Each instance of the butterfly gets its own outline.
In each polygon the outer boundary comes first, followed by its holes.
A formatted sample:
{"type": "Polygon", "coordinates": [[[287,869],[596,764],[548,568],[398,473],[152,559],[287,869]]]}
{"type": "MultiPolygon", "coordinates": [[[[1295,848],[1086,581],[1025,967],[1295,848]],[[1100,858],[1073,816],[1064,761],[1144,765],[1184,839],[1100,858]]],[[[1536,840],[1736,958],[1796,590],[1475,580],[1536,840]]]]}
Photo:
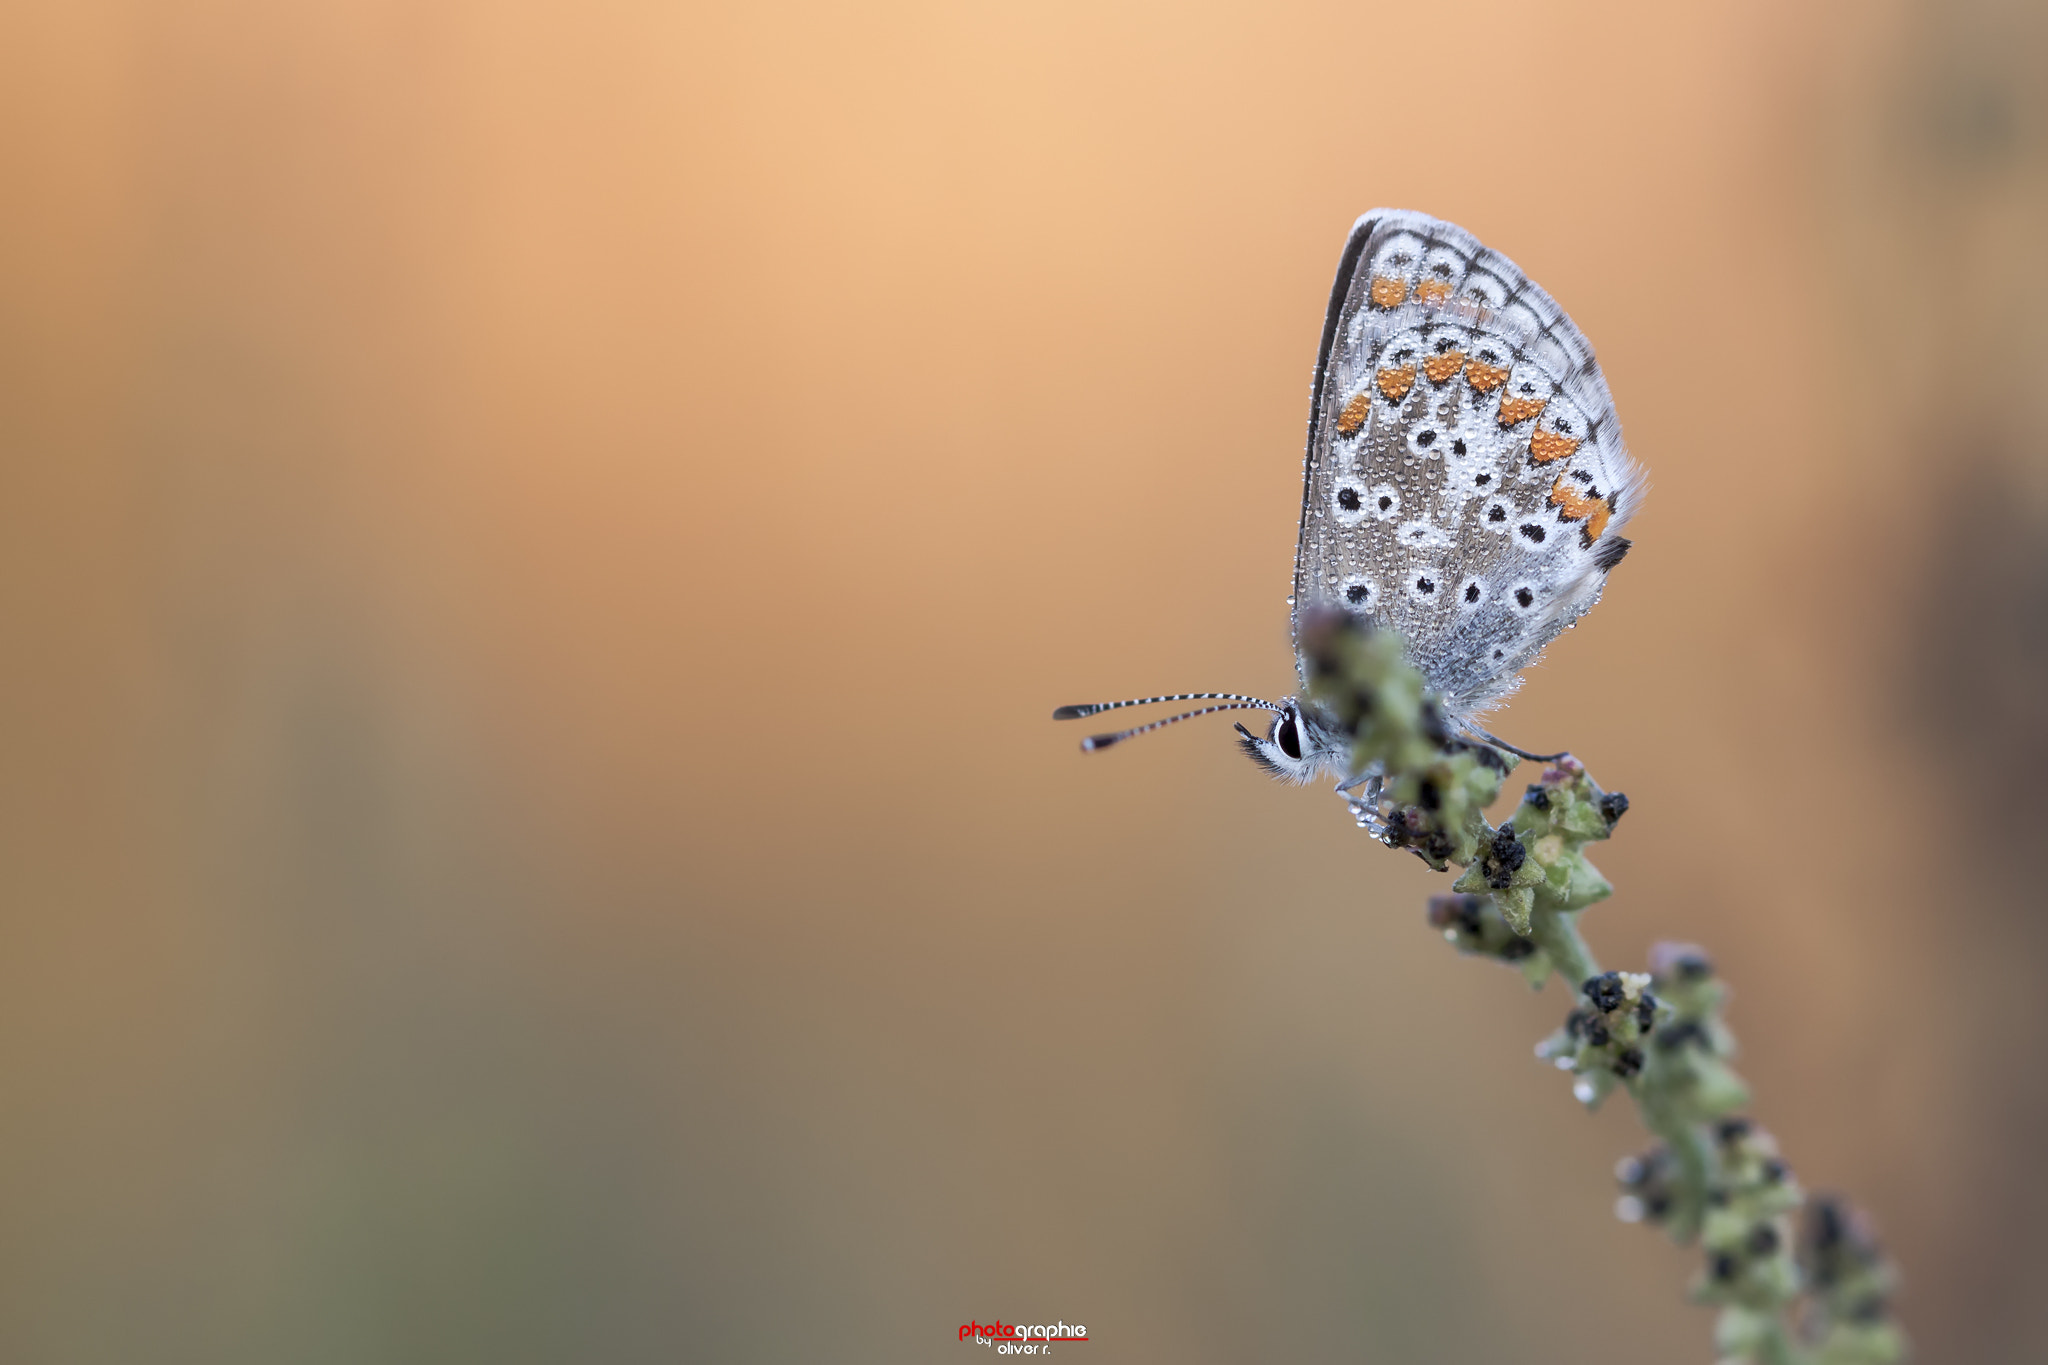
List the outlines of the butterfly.
{"type": "MultiPolygon", "coordinates": [[[[1314,373],[1290,619],[1300,679],[1307,680],[1299,643],[1303,621],[1317,612],[1344,611],[1398,634],[1451,725],[1487,743],[1535,758],[1479,728],[1478,718],[1510,695],[1543,649],[1598,601],[1608,576],[1632,546],[1622,532],[1647,492],[1646,472],[1626,451],[1608,385],[1584,336],[1563,310],[1514,263],[1454,224],[1414,211],[1376,209],[1355,221],[1338,263],[1314,373]]],[[[1365,785],[1365,801],[1351,800],[1361,823],[1374,824],[1379,774],[1352,772],[1349,741],[1307,701],[1204,691],[1058,708],[1054,719],[1075,719],[1132,706],[1199,700],[1220,703],[1082,742],[1091,752],[1196,716],[1249,708],[1271,713],[1263,737],[1237,724],[1240,745],[1275,777],[1299,783],[1334,776],[1341,794],[1365,785]]]]}

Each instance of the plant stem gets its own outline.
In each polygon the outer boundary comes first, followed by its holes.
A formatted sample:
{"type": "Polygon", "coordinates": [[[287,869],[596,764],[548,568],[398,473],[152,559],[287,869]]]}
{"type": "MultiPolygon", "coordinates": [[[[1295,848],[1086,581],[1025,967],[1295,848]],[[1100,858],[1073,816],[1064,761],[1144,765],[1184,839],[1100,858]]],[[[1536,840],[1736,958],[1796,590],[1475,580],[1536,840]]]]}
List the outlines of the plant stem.
{"type": "Polygon", "coordinates": [[[1515,763],[1493,748],[1454,739],[1397,637],[1353,617],[1327,613],[1308,618],[1300,638],[1309,686],[1304,712],[1351,743],[1350,771],[1384,774],[1380,806],[1362,820],[1385,845],[1409,850],[1435,870],[1464,869],[1448,894],[1431,898],[1429,921],[1460,951],[1514,965],[1536,986],[1554,970],[1574,1002],[1564,1024],[1537,1053],[1575,1076],[1574,1093],[1590,1109],[1616,1088],[1626,1089],[1659,1145],[1621,1165],[1621,1217],[1663,1224],[1678,1241],[1698,1245],[1705,1261],[1692,1296],[1722,1308],[1715,1339],[1724,1365],[1894,1365],[1906,1355],[1906,1339],[1885,1316],[1895,1274],[1865,1223],[1841,1200],[1811,1205],[1796,1242],[1792,1219],[1808,1202],[1770,1134],[1737,1112],[1748,1105],[1749,1090],[1729,1066],[1735,1042],[1721,1015],[1726,993],[1704,951],[1687,944],[1657,944],[1644,972],[1603,972],[1577,927],[1578,913],[1613,891],[1584,853],[1586,843],[1607,839],[1630,804],[1622,793],[1603,791],[1569,753],[1547,761],[1513,816],[1496,828],[1484,815],[1515,763]],[[1801,1307],[1801,1336],[1812,1349],[1796,1344],[1786,1316],[1801,1307]]]}
{"type": "Polygon", "coordinates": [[[1576,994],[1582,984],[1602,971],[1577,927],[1577,912],[1556,910],[1540,905],[1532,915],[1531,939],[1548,957],[1569,991],[1576,994]]]}
{"type": "Polygon", "coordinates": [[[1799,1351],[1790,1340],[1782,1320],[1774,1318],[1756,1345],[1756,1358],[1760,1365],[1800,1365],[1806,1358],[1806,1353],[1799,1351]]]}

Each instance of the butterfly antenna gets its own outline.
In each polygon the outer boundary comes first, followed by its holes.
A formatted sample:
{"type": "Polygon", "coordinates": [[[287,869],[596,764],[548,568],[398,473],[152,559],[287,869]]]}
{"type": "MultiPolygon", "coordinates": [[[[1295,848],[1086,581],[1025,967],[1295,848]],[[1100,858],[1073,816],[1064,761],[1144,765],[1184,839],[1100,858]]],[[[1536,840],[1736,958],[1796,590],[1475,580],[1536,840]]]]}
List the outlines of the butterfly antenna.
{"type": "Polygon", "coordinates": [[[1249,695],[1210,692],[1165,695],[1106,703],[1063,706],[1055,710],[1052,718],[1057,721],[1083,718],[1107,711],[1136,706],[1193,700],[1210,700],[1242,702],[1272,710],[1280,709],[1276,704],[1249,695]]]}
{"type": "Polygon", "coordinates": [[[1462,722],[1464,728],[1491,745],[1529,760],[1543,762],[1550,762],[1568,756],[1569,750],[1551,754],[1536,754],[1502,740],[1482,728],[1469,722],[1462,722]]]}
{"type": "Polygon", "coordinates": [[[1118,732],[1093,736],[1082,741],[1081,747],[1084,752],[1094,752],[1131,738],[1189,719],[1218,712],[1245,709],[1260,709],[1277,712],[1280,708],[1271,703],[1255,699],[1207,707],[1171,716],[1142,726],[1118,732]]]}

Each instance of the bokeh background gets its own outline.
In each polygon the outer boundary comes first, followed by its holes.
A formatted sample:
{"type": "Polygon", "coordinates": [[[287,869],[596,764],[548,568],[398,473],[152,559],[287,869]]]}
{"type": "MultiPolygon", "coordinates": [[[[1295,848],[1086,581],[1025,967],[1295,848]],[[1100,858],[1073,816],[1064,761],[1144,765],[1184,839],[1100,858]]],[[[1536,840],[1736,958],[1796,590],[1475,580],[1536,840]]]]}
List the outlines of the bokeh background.
{"type": "Polygon", "coordinates": [[[23,0],[0,17],[0,591],[5,600],[0,955],[0,1358],[24,1362],[961,1360],[967,1320],[1084,1322],[1093,1360],[1438,1362],[1709,1359],[1707,1314],[1682,1302],[1693,1258],[1611,1218],[1613,1160],[1642,1144],[1625,1107],[1588,1118],[1529,1050],[1566,1004],[1448,951],[1421,919],[1436,877],[1363,839],[1329,795],[1264,782],[1211,722],[1086,760],[1053,704],[1184,688],[1286,689],[1285,622],[1309,374],[1330,276],[1350,220],[1377,203],[1449,216],[1523,263],[1593,337],[1654,490],[1603,607],[1558,645],[1498,726],[1527,746],[1569,746],[1636,804],[1599,860],[1620,890],[1586,925],[1615,966],[1664,936],[1704,941],[1732,979],[1745,1074],[1801,1177],[1867,1204],[1908,1275],[1900,1309],[1929,1361],[2048,1357],[2042,762],[2048,761],[2048,13],[2009,3],[783,4],[23,0]]]}

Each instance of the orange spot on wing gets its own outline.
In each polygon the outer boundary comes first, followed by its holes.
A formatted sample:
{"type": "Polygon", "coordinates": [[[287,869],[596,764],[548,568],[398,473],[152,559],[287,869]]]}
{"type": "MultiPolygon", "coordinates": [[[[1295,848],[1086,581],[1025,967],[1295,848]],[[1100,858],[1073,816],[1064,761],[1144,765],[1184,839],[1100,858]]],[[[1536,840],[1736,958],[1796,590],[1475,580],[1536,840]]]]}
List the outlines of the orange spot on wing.
{"type": "Polygon", "coordinates": [[[1363,427],[1369,413],[1371,402],[1371,390],[1361,389],[1346,403],[1337,420],[1336,427],[1338,434],[1343,437],[1353,436],[1363,427]]]}
{"type": "Polygon", "coordinates": [[[1563,518],[1568,521],[1587,520],[1583,529],[1587,545],[1597,541],[1607,525],[1612,513],[1611,501],[1607,498],[1589,496],[1572,486],[1567,478],[1560,476],[1555,482],[1549,498],[1550,503],[1559,507],[1563,518]]]}
{"type": "Polygon", "coordinates": [[[1433,305],[1440,303],[1451,295],[1452,287],[1449,281],[1438,279],[1425,279],[1418,283],[1415,289],[1416,297],[1420,302],[1433,305]]]}
{"type": "Polygon", "coordinates": [[[1508,367],[1491,365],[1475,359],[1466,364],[1466,379],[1477,392],[1486,393],[1500,387],[1510,375],[1508,367]]]}
{"type": "Polygon", "coordinates": [[[1570,456],[1582,442],[1577,439],[1563,436],[1556,433],[1539,430],[1532,434],[1530,449],[1531,458],[1538,464],[1548,463],[1570,456]]]}
{"type": "Polygon", "coordinates": [[[1423,370],[1432,383],[1442,384],[1456,374],[1465,364],[1464,352],[1455,350],[1426,358],[1422,363],[1423,370]]]}
{"type": "Polygon", "coordinates": [[[1399,402],[1410,390],[1415,380],[1416,366],[1412,365],[1382,368],[1376,372],[1376,385],[1380,393],[1390,402],[1399,402]]]}
{"type": "Polygon", "coordinates": [[[1501,400],[1498,421],[1504,427],[1512,426],[1540,414],[1548,400],[1509,396],[1501,400]]]}
{"type": "Polygon", "coordinates": [[[1408,286],[1404,279],[1390,276],[1375,276],[1372,280],[1369,293],[1372,304],[1381,309],[1391,309],[1401,304],[1407,296],[1408,286]]]}

